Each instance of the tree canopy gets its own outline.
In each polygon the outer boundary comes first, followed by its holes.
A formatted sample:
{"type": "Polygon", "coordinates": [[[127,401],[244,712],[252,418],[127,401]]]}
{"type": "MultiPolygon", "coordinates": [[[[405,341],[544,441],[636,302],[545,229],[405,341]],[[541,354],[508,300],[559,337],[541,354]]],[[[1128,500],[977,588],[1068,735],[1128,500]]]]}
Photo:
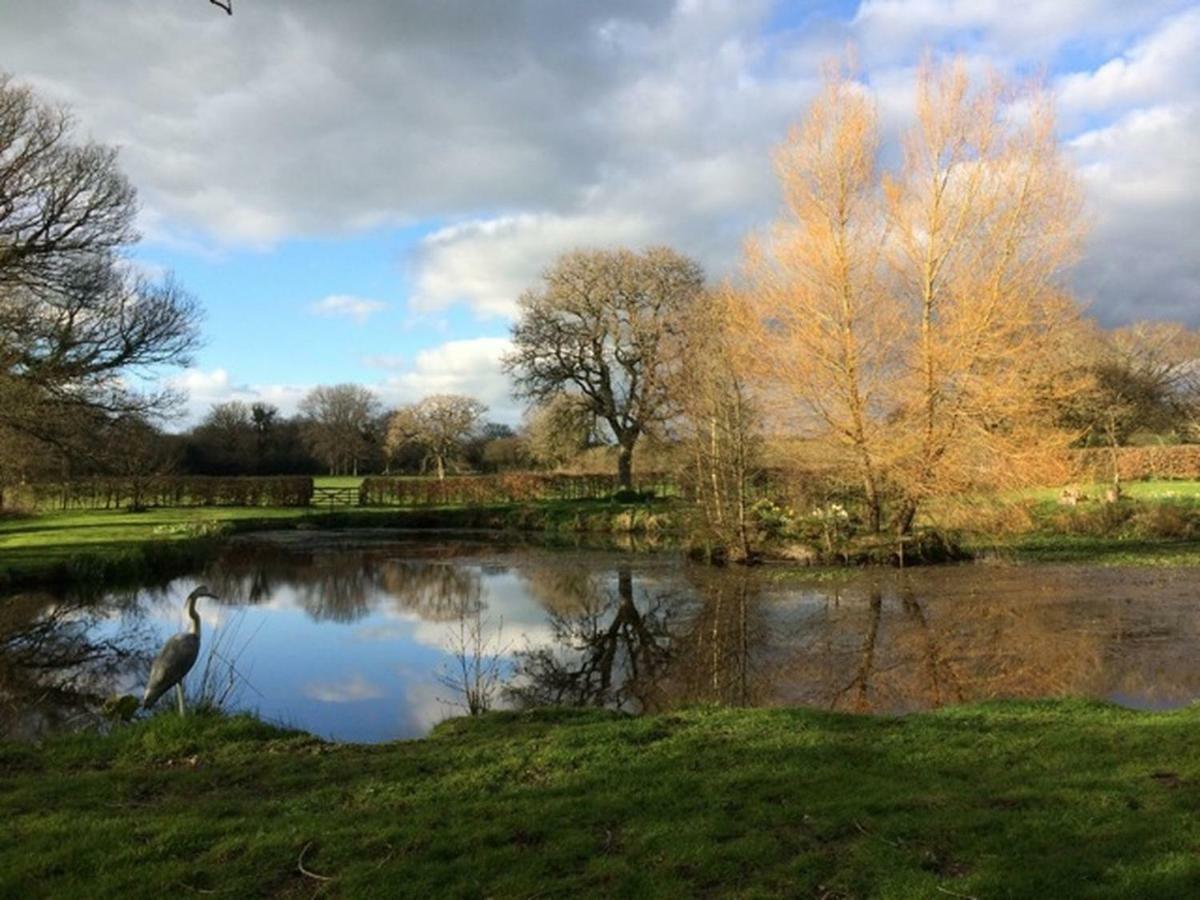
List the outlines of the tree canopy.
{"type": "Polygon", "coordinates": [[[633,447],[641,436],[665,418],[669,411],[667,341],[703,288],[704,276],[698,263],[669,248],[657,247],[638,253],[627,250],[577,250],[561,256],[543,276],[542,284],[525,292],[519,300],[519,318],[512,331],[514,348],[504,362],[522,396],[540,403],[560,394],[573,392],[596,418],[607,425],[619,448],[618,472],[622,486],[631,485],[633,447]]]}
{"type": "Polygon", "coordinates": [[[63,446],[77,436],[78,425],[93,416],[151,416],[171,410],[177,398],[170,390],[138,390],[137,376],[153,374],[160,366],[186,364],[198,342],[199,308],[170,276],[154,280],[138,270],[127,254],[139,238],[134,226],[137,209],[136,193],[118,166],[116,149],[77,139],[70,112],[40,100],[33,91],[0,73],[0,430],[21,432],[63,446]]]}

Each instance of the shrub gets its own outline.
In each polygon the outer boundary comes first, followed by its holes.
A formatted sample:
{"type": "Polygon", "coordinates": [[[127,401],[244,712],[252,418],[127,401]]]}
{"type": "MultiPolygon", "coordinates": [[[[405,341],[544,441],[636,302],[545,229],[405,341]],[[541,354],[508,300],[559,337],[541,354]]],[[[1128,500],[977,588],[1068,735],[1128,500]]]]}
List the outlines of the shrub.
{"type": "MultiPolygon", "coordinates": [[[[615,476],[601,475],[573,475],[527,472],[514,472],[492,475],[450,477],[440,481],[428,478],[402,478],[382,476],[370,476],[364,479],[360,488],[360,504],[372,506],[420,506],[457,504],[477,505],[548,500],[616,499],[620,502],[635,502],[653,498],[657,492],[651,489],[617,493],[618,484],[615,476]],[[630,497],[622,500],[616,493],[630,497]]],[[[665,490],[674,483],[666,476],[648,474],[638,481],[643,484],[659,484],[665,490]]]]}
{"type": "Polygon", "coordinates": [[[113,509],[127,506],[131,508],[217,506],[268,506],[297,507],[310,505],[314,483],[309,476],[279,476],[267,477],[153,476],[144,478],[103,476],[56,483],[39,483],[29,488],[37,508],[82,509],[113,509]]]}
{"type": "Polygon", "coordinates": [[[1166,502],[1144,504],[1130,520],[1129,529],[1132,534],[1138,537],[1153,539],[1177,539],[1182,540],[1193,539],[1200,535],[1200,511],[1189,505],[1166,502]]]}
{"type": "MultiPolygon", "coordinates": [[[[1191,479],[1200,478],[1200,444],[1134,447],[1117,448],[1118,470],[1121,478],[1128,481],[1155,478],[1191,479]]],[[[1111,478],[1112,460],[1111,450],[1103,448],[1091,448],[1074,452],[1073,459],[1076,480],[1091,481],[1106,481],[1111,478]]]]}

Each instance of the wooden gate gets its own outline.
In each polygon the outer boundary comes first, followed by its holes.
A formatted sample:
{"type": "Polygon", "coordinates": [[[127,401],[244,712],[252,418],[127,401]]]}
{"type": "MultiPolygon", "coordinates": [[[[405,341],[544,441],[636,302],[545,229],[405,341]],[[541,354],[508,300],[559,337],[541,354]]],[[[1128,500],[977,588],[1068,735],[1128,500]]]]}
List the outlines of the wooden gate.
{"type": "Polygon", "coordinates": [[[327,508],[353,506],[358,506],[360,501],[359,489],[355,487],[322,487],[318,486],[313,488],[311,503],[315,506],[327,508]]]}

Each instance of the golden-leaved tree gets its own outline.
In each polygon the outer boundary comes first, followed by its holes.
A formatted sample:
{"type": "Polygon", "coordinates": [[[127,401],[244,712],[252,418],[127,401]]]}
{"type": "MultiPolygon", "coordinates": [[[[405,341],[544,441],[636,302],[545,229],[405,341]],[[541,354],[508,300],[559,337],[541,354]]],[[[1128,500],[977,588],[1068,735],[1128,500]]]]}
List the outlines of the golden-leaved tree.
{"type": "Polygon", "coordinates": [[[700,527],[698,533],[711,553],[744,561],[753,556],[753,526],[751,522],[752,481],[761,468],[761,406],[740,364],[740,337],[734,317],[741,303],[729,288],[705,292],[695,300],[675,332],[678,345],[670,350],[678,364],[673,371],[670,389],[675,401],[674,433],[683,451],[697,502],[700,527]]]}
{"type": "Polygon", "coordinates": [[[997,79],[975,86],[962,63],[924,65],[918,74],[915,124],[904,134],[902,163],[896,173],[880,174],[877,115],[868,89],[836,70],[775,157],[787,210],[768,238],[748,246],[742,325],[748,366],[763,380],[776,408],[843,445],[845,462],[861,482],[870,528],[882,527],[884,497],[894,499],[893,524],[901,533],[910,530],[921,503],[937,494],[1035,479],[1058,458],[1073,435],[1057,426],[1055,413],[1062,396],[1080,387],[1068,352],[1078,325],[1078,309],[1063,287],[1063,273],[1076,254],[1081,231],[1078,190],[1056,142],[1051,102],[1036,90],[1014,90],[997,79]]]}
{"type": "Polygon", "coordinates": [[[778,427],[794,432],[826,434],[844,448],[848,465],[855,469],[863,490],[870,528],[877,531],[881,523],[882,480],[886,466],[885,413],[895,405],[890,391],[899,364],[899,308],[884,295],[882,254],[885,220],[877,172],[878,126],[874,105],[865,92],[832,69],[803,122],[794,128],[774,158],[785,201],[785,214],[765,241],[749,241],[747,248],[747,281],[737,329],[744,335],[742,359],[750,372],[768,385],[763,395],[778,427]]]}

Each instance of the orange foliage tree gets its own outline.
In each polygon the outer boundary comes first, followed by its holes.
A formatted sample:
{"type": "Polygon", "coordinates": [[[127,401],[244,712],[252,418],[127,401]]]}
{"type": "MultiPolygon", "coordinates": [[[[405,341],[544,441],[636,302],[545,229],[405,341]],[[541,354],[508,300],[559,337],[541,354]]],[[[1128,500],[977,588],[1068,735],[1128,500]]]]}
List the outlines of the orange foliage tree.
{"type": "Polygon", "coordinates": [[[895,173],[879,174],[877,113],[866,87],[831,69],[823,89],[775,157],[787,210],[766,240],[749,242],[741,322],[746,363],[765,384],[776,408],[846,447],[845,461],[861,482],[871,529],[881,528],[884,495],[895,499],[892,522],[900,533],[910,530],[921,503],[937,494],[1037,479],[1075,435],[1055,424],[1062,399],[1082,386],[1070,351],[1079,323],[1078,308],[1063,287],[1063,273],[1075,257],[1081,235],[1079,194],[1055,138],[1050,100],[1037,90],[1014,90],[996,78],[974,86],[962,62],[923,66],[918,76],[915,122],[903,138],[903,162],[895,173]]]}

